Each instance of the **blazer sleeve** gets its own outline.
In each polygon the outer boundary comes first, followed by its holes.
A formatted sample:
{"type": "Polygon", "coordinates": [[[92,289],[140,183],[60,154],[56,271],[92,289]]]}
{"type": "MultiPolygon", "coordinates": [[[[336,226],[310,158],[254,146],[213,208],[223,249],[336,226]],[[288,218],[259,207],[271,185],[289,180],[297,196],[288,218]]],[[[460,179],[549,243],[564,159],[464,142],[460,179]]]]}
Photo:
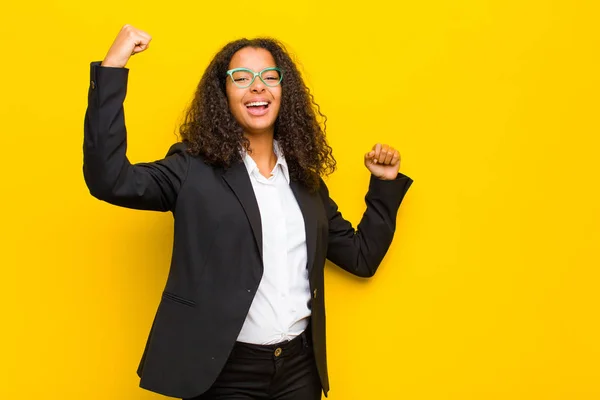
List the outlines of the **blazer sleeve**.
{"type": "Polygon", "coordinates": [[[407,176],[399,173],[395,180],[381,180],[371,175],[369,187],[365,200],[367,207],[360,222],[355,230],[350,222],[344,219],[336,204],[330,197],[326,186],[322,181],[321,192],[329,222],[327,258],[338,266],[355,275],[362,277],[369,277],[373,276],[384,257],[392,241],[395,230],[397,212],[404,197],[413,181],[407,176]]]}
{"type": "Polygon", "coordinates": [[[131,164],[126,156],[127,140],[123,103],[126,96],[128,75],[129,69],[123,68],[101,67],[99,62],[92,62],[90,68],[91,79],[88,95],[88,106],[84,121],[83,172],[85,181],[90,192],[94,197],[119,206],[145,210],[168,211],[173,209],[179,192],[186,178],[191,156],[187,155],[185,143],[177,143],[172,146],[164,159],[148,163],[131,164]]]}

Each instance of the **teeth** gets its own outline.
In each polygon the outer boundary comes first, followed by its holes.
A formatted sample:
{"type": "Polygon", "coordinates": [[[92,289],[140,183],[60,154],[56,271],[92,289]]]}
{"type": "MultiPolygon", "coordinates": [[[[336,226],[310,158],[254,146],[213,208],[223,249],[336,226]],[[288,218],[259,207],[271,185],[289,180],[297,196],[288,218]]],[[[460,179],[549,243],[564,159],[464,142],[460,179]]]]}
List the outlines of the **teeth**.
{"type": "Polygon", "coordinates": [[[251,102],[246,104],[247,107],[258,106],[265,106],[269,104],[266,102],[251,102]]]}

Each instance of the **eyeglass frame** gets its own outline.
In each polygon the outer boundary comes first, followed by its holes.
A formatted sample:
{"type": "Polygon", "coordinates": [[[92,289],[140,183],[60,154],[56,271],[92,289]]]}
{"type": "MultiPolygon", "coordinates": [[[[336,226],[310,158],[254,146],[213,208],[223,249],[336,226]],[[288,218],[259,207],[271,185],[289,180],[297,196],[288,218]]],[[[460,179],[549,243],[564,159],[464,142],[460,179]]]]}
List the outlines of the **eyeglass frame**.
{"type": "Polygon", "coordinates": [[[230,76],[232,82],[239,88],[247,88],[251,86],[254,82],[257,76],[266,86],[271,87],[275,87],[281,84],[283,77],[283,72],[280,68],[276,67],[268,67],[264,69],[257,73],[250,69],[241,67],[242,68],[235,68],[227,71],[227,75],[230,76]],[[247,86],[241,86],[235,81],[232,74],[239,71],[246,71],[253,74],[253,78],[247,86]],[[279,72],[280,77],[279,81],[274,85],[268,84],[262,77],[262,73],[269,71],[274,71],[272,70],[279,72]]]}

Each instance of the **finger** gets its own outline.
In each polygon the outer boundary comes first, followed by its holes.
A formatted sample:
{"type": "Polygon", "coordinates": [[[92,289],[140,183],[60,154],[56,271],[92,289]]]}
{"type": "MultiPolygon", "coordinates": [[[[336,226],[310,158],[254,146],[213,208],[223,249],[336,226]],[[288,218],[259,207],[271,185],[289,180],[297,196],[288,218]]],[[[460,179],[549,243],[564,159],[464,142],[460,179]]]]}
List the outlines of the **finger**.
{"type": "Polygon", "coordinates": [[[142,30],[137,30],[138,34],[143,37],[148,41],[150,41],[152,38],[150,34],[142,30]]]}
{"type": "Polygon", "coordinates": [[[394,155],[395,151],[396,150],[391,147],[389,147],[387,153],[387,154],[383,163],[386,165],[389,165],[394,155]]]}
{"type": "Polygon", "coordinates": [[[133,49],[137,52],[141,52],[147,50],[149,46],[149,44],[143,43],[141,44],[139,44],[133,49]]]}
{"type": "Polygon", "coordinates": [[[395,151],[390,163],[392,165],[397,165],[399,163],[400,159],[400,155],[398,151],[397,150],[395,151]]]}
{"type": "Polygon", "coordinates": [[[143,35],[138,33],[139,34],[135,34],[132,39],[133,39],[134,43],[139,46],[142,45],[149,45],[149,44],[151,40],[147,35],[143,35]]]}
{"type": "Polygon", "coordinates": [[[149,42],[143,41],[139,42],[136,42],[135,46],[132,52],[132,55],[143,52],[149,48],[149,42]]]}
{"type": "Polygon", "coordinates": [[[373,163],[377,163],[380,156],[381,148],[381,144],[377,143],[374,147],[374,153],[375,151],[373,163]]]}
{"type": "Polygon", "coordinates": [[[378,162],[382,164],[384,164],[386,159],[389,148],[390,147],[386,144],[385,144],[383,145],[382,145],[380,153],[378,157],[378,162]]]}
{"type": "Polygon", "coordinates": [[[146,48],[149,46],[152,39],[149,35],[140,35],[137,37],[136,44],[137,45],[142,45],[146,47],[146,48]]]}

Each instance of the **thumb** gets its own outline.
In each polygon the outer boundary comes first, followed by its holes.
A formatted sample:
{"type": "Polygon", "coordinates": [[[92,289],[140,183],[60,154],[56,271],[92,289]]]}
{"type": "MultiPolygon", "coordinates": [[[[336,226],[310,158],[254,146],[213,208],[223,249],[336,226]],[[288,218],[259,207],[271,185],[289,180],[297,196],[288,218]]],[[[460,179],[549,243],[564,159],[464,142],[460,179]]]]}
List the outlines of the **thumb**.
{"type": "Polygon", "coordinates": [[[369,151],[371,152],[366,153],[364,157],[364,161],[366,165],[370,163],[372,164],[376,164],[377,162],[376,158],[375,157],[375,151],[373,150],[369,151]]]}
{"type": "Polygon", "coordinates": [[[135,47],[134,47],[132,52],[131,55],[134,55],[142,52],[148,49],[149,47],[149,43],[145,43],[141,42],[140,43],[136,43],[135,47]]]}

